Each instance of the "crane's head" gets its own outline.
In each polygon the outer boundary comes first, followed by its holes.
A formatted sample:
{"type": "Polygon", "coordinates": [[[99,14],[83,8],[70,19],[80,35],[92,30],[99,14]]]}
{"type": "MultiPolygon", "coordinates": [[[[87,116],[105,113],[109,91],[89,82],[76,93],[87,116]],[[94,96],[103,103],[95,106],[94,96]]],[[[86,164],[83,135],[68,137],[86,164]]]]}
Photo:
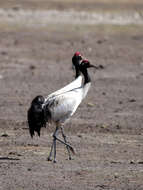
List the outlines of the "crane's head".
{"type": "Polygon", "coordinates": [[[75,53],[72,58],[72,64],[73,62],[72,66],[74,66],[72,68],[76,70],[76,77],[75,75],[76,78],[80,75],[79,66],[81,63],[83,59],[81,53],[79,52],[75,52],[75,53]]]}
{"type": "Polygon", "coordinates": [[[75,52],[75,53],[72,58],[73,65],[76,67],[78,65],[79,65],[83,58],[82,57],[82,56],[80,52],[75,52]]]}
{"type": "Polygon", "coordinates": [[[81,72],[87,69],[92,67],[96,69],[98,69],[98,67],[94,65],[92,65],[87,59],[83,59],[85,60],[82,60],[81,65],[80,63],[79,68],[81,72]]]}

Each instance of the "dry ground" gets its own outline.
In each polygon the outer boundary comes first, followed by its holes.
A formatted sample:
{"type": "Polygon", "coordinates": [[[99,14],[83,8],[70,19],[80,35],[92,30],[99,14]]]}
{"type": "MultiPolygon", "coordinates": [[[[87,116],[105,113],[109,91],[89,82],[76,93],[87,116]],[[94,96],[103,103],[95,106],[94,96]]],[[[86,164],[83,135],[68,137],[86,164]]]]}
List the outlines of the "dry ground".
{"type": "MultiPolygon", "coordinates": [[[[80,189],[89,190],[100,190],[104,189],[113,190],[143,190],[143,184],[143,119],[143,56],[142,52],[143,48],[143,26],[139,24],[121,25],[110,25],[102,24],[96,25],[64,23],[64,17],[61,15],[62,22],[58,23],[53,21],[46,25],[41,25],[33,21],[33,25],[28,25],[25,23],[18,23],[9,15],[10,21],[0,19],[0,189],[5,190],[29,190],[33,189],[38,190],[68,190],[80,189]],[[29,135],[26,119],[27,115],[27,110],[31,101],[36,95],[41,94],[45,96],[72,81],[74,76],[71,66],[71,58],[76,50],[81,52],[86,57],[94,64],[100,64],[104,66],[104,70],[90,71],[92,82],[92,87],[85,101],[81,104],[76,113],[71,120],[65,127],[66,133],[70,142],[76,148],[76,155],[73,156],[73,160],[69,161],[67,155],[65,148],[59,143],[57,147],[57,158],[58,162],[56,164],[46,161],[52,140],[51,134],[55,128],[51,126],[42,130],[41,138],[36,137],[32,140],[29,135]]],[[[142,1],[118,1],[118,4],[111,1],[104,1],[100,2],[91,0],[87,3],[86,1],[38,1],[10,1],[6,2],[1,0],[1,10],[3,7],[6,14],[10,8],[16,12],[24,9],[26,14],[27,9],[38,10],[56,9],[62,11],[71,9],[89,11],[115,11],[122,12],[123,8],[128,11],[142,12],[143,5],[142,1]]]]}

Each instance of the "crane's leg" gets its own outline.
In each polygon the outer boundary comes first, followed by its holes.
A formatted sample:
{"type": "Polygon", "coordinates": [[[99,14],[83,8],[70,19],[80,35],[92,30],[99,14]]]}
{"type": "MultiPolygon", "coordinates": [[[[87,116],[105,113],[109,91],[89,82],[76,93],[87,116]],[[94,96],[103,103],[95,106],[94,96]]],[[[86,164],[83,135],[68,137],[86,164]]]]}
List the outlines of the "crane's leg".
{"type": "Polygon", "coordinates": [[[53,142],[51,148],[50,153],[47,160],[50,161],[52,161],[52,158],[51,160],[53,150],[54,148],[54,160],[53,160],[55,164],[56,160],[56,140],[60,142],[65,145],[67,146],[65,147],[69,147],[67,148],[71,150],[74,155],[75,153],[73,147],[66,142],[62,141],[61,139],[57,138],[59,127],[60,126],[56,126],[55,133],[54,131],[53,138],[53,142]]]}
{"type": "MultiPolygon", "coordinates": [[[[61,125],[61,130],[63,138],[65,143],[67,143],[66,135],[64,134],[64,130],[62,126],[61,125]]],[[[69,146],[66,145],[67,151],[68,151],[69,159],[70,161],[71,159],[71,155],[70,151],[69,146]]]]}
{"type": "Polygon", "coordinates": [[[49,155],[47,159],[47,161],[52,161],[52,157],[51,159],[52,155],[52,154],[54,143],[52,142],[51,150],[50,151],[49,155]]]}
{"type": "Polygon", "coordinates": [[[49,155],[47,160],[50,161],[52,161],[52,157],[51,159],[53,150],[54,148],[54,162],[56,162],[56,143],[58,131],[59,127],[56,127],[55,132],[53,134],[53,141],[49,155]]]}

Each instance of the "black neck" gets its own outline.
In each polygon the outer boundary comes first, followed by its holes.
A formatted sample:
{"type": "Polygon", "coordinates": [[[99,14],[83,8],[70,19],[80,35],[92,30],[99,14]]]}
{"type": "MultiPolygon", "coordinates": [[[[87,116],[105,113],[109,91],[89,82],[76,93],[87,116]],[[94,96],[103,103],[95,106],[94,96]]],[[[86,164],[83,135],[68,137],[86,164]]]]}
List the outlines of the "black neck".
{"type": "Polygon", "coordinates": [[[78,78],[80,75],[80,71],[78,67],[75,68],[76,72],[75,78],[78,78]]]}
{"type": "Polygon", "coordinates": [[[84,77],[84,84],[91,82],[90,76],[89,75],[87,69],[84,69],[82,72],[82,73],[84,77]]]}
{"type": "Polygon", "coordinates": [[[79,67],[80,63],[80,60],[79,60],[74,56],[73,55],[72,62],[75,67],[76,73],[75,78],[79,77],[81,72],[80,71],[79,67]]]}

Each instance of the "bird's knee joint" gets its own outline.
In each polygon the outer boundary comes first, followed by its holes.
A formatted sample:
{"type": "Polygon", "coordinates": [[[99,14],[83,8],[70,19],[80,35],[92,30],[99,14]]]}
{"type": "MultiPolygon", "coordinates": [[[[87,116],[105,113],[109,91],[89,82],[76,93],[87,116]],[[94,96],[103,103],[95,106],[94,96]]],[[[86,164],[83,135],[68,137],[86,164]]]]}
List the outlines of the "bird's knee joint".
{"type": "Polygon", "coordinates": [[[53,134],[53,138],[56,139],[56,136],[54,135],[53,134]]]}
{"type": "Polygon", "coordinates": [[[63,136],[62,134],[63,138],[66,138],[66,135],[63,134],[63,136]]]}

